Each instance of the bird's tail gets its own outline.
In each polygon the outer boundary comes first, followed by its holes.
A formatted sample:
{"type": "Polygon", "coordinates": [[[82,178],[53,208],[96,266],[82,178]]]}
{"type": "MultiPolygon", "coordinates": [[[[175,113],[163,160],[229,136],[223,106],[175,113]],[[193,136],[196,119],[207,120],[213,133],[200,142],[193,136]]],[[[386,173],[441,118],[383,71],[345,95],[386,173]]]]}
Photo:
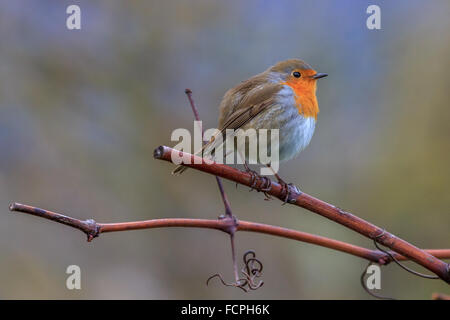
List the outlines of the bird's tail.
{"type": "MultiPolygon", "coordinates": [[[[205,144],[203,146],[200,150],[194,153],[194,155],[198,156],[202,156],[203,154],[203,157],[208,156],[210,153],[211,148],[209,151],[205,152],[206,149],[213,145],[214,139],[213,139],[211,140],[205,144]]],[[[183,165],[178,165],[172,172],[173,175],[180,175],[185,171],[189,168],[188,167],[183,165]]]]}
{"type": "Polygon", "coordinates": [[[173,175],[180,175],[189,168],[187,167],[182,165],[178,165],[172,172],[173,175]]]}

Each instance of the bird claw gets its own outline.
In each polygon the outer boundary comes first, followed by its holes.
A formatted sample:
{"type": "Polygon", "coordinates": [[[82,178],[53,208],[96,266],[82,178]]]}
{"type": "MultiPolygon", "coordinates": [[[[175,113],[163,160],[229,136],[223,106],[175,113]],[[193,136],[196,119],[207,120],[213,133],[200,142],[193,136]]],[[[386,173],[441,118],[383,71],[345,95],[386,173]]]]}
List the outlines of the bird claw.
{"type": "Polygon", "coordinates": [[[245,170],[251,175],[251,179],[250,192],[254,190],[256,190],[259,192],[263,192],[265,196],[265,200],[270,200],[272,199],[268,192],[270,192],[272,188],[272,183],[271,179],[265,176],[262,176],[253,170],[249,169],[245,170]],[[256,188],[257,185],[259,180],[263,180],[262,184],[261,184],[260,188],[256,188]]]}

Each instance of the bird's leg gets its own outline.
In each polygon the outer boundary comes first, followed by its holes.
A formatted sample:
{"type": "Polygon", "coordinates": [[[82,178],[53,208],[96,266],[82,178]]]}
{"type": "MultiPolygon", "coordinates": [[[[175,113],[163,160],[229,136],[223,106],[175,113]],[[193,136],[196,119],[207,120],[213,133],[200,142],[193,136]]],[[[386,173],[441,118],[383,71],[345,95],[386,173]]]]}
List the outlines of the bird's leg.
{"type": "Polygon", "coordinates": [[[251,190],[255,189],[255,188],[259,178],[260,179],[264,180],[264,182],[261,187],[258,191],[261,191],[266,192],[270,190],[272,183],[268,177],[262,176],[258,173],[250,168],[248,165],[247,161],[244,160],[244,167],[246,172],[250,174],[252,177],[251,183],[252,182],[251,187],[250,185],[251,190]]]}
{"type": "Polygon", "coordinates": [[[265,195],[266,196],[266,200],[271,200],[270,196],[266,193],[271,190],[272,182],[268,177],[264,176],[262,176],[255,171],[250,168],[245,159],[244,160],[244,165],[246,172],[250,174],[251,176],[251,182],[250,191],[254,190],[256,186],[258,180],[261,179],[264,181],[258,191],[262,191],[265,195]]]}
{"type": "Polygon", "coordinates": [[[300,189],[292,183],[286,183],[270,165],[271,164],[267,164],[267,167],[271,169],[274,175],[278,182],[282,187],[282,193],[284,196],[283,204],[281,205],[284,205],[291,200],[291,196],[297,194],[301,193],[300,189]]]}
{"type": "Polygon", "coordinates": [[[238,156],[243,160],[243,164],[247,173],[251,174],[251,182],[250,191],[254,190],[256,186],[259,179],[263,180],[263,182],[260,187],[258,191],[262,191],[265,195],[266,196],[265,200],[270,200],[270,196],[266,193],[271,190],[272,181],[267,177],[259,175],[258,173],[250,168],[245,158],[242,153],[242,151],[238,149],[238,156]]]}

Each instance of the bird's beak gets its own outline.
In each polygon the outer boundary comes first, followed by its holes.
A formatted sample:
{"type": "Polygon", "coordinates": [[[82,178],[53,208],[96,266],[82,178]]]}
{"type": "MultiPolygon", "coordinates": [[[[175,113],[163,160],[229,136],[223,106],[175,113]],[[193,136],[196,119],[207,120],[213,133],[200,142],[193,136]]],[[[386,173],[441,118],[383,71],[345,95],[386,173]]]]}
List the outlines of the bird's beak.
{"type": "Polygon", "coordinates": [[[326,77],[327,76],[329,75],[325,73],[317,73],[311,76],[311,78],[315,80],[326,77]]]}

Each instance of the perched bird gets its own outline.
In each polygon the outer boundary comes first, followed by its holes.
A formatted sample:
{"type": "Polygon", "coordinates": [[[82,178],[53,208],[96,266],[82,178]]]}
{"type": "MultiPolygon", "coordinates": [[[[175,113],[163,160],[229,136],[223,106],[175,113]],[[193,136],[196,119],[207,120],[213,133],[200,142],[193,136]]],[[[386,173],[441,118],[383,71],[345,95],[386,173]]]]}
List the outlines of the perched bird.
{"type": "MultiPolygon", "coordinates": [[[[301,59],[291,59],[279,62],[262,73],[256,75],[227,91],[221,102],[218,123],[218,129],[223,133],[228,129],[241,129],[245,130],[250,128],[257,129],[279,129],[279,161],[292,159],[309,144],[315,129],[319,108],[316,93],[316,81],[328,75],[324,73],[319,73],[301,59]]],[[[178,175],[188,168],[180,165],[172,172],[178,175]]],[[[214,142],[214,138],[206,144],[202,150],[210,149],[214,142]]],[[[274,172],[275,176],[282,185],[287,184],[274,172]]],[[[237,149],[249,146],[236,146],[237,149]]],[[[246,170],[250,170],[245,162],[246,170]]]]}

